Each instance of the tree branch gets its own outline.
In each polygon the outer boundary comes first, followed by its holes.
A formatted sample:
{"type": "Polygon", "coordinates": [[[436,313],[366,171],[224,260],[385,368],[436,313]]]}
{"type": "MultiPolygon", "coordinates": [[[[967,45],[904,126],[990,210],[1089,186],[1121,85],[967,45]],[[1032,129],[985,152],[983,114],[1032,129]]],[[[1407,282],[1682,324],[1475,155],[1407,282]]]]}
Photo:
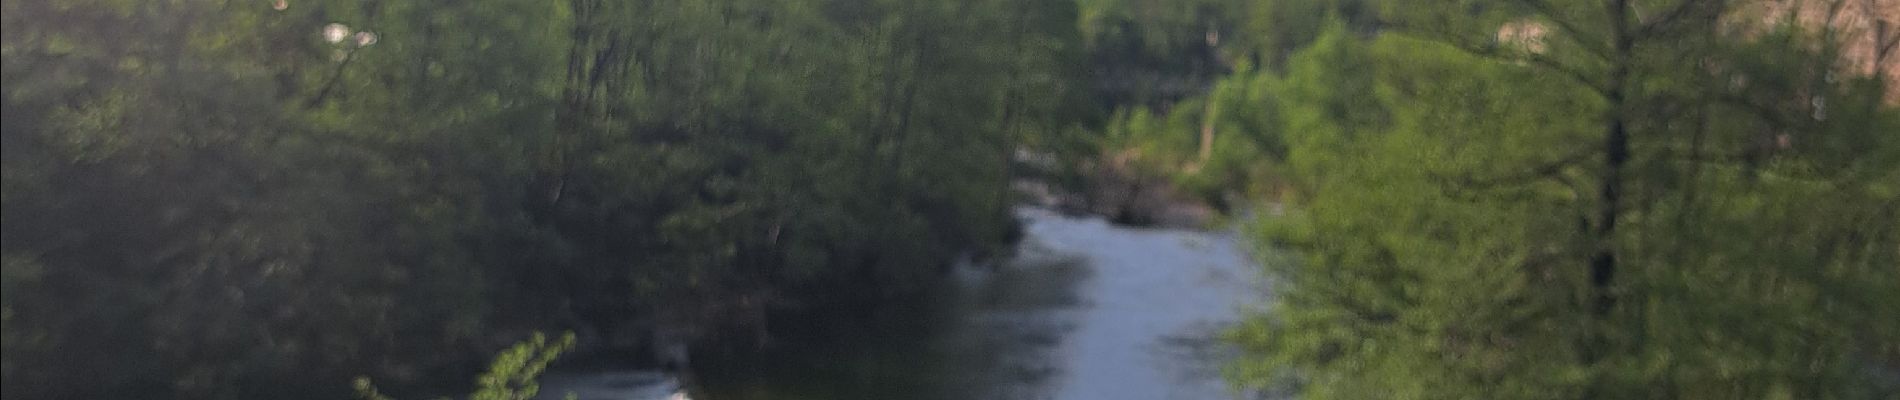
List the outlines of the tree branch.
{"type": "MultiPolygon", "coordinates": [[[[1609,89],[1582,71],[1541,54],[1531,53],[1513,54],[1494,44],[1482,46],[1450,40],[1446,40],[1415,34],[1401,30],[1394,30],[1392,34],[1445,44],[1475,56],[1510,62],[1526,62],[1558,73],[1602,96],[1609,96],[1609,89]]],[[[1395,25],[1403,30],[1404,26],[1395,25]]]]}
{"type": "Polygon", "coordinates": [[[306,103],[305,108],[314,108],[323,104],[329,97],[341,79],[348,66],[354,61],[356,52],[361,48],[357,46],[350,46],[346,52],[343,59],[336,65],[317,94],[306,103]]]}
{"type": "Polygon", "coordinates": [[[1590,148],[1559,159],[1540,164],[1523,173],[1489,178],[1474,178],[1467,176],[1458,178],[1458,183],[1462,186],[1482,189],[1505,185],[1518,184],[1558,175],[1569,167],[1588,160],[1599,154],[1601,149],[1590,148]]]}
{"type": "Polygon", "coordinates": [[[1679,0],[1675,6],[1652,20],[1642,23],[1633,36],[1637,38],[1643,38],[1656,33],[1679,20],[1689,15],[1700,6],[1708,6],[1719,10],[1727,2],[1723,0],[1679,0]]]}
{"type": "Polygon", "coordinates": [[[1773,129],[1788,129],[1802,125],[1786,117],[1782,109],[1773,106],[1761,104],[1744,96],[1732,93],[1723,93],[1713,96],[1719,103],[1741,108],[1748,110],[1755,116],[1770,124],[1773,129]]]}
{"type": "MultiPolygon", "coordinates": [[[[1896,48],[1900,48],[1900,34],[1892,34],[1890,24],[1887,20],[1873,17],[1875,48],[1875,54],[1873,60],[1874,74],[1878,75],[1885,71],[1889,58],[1896,48]]],[[[1865,6],[1870,8],[1874,5],[1870,0],[1865,6]]]]}

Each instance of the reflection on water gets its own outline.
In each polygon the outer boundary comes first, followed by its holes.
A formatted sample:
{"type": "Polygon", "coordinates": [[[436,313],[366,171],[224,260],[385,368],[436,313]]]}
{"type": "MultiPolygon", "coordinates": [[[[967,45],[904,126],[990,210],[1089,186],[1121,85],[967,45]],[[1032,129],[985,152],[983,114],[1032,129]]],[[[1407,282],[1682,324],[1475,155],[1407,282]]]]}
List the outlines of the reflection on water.
{"type": "MultiPolygon", "coordinates": [[[[1233,353],[1214,337],[1237,319],[1243,309],[1261,303],[1264,292],[1257,271],[1233,236],[1227,233],[1117,227],[1095,218],[1070,218],[1041,209],[1020,209],[1027,235],[1012,260],[994,267],[965,267],[933,300],[902,311],[907,323],[853,332],[849,348],[781,346],[746,366],[701,375],[705,399],[1078,399],[1224,399],[1244,397],[1222,382],[1218,368],[1233,353]]],[[[599,398],[648,399],[652,392],[601,389],[613,383],[608,377],[557,376],[546,385],[551,392],[579,389],[599,398]]]]}
{"type": "Polygon", "coordinates": [[[598,371],[554,373],[544,377],[539,381],[544,389],[536,398],[541,399],[565,399],[570,395],[576,400],[673,400],[681,391],[679,382],[670,375],[648,371],[602,370],[598,371]]]}

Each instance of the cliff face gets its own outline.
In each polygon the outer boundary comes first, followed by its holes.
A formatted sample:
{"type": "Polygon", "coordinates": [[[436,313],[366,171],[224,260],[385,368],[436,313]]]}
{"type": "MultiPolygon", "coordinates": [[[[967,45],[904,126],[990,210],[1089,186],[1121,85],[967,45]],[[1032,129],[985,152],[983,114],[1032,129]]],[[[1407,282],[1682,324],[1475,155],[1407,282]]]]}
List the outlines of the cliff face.
{"type": "Polygon", "coordinates": [[[1813,29],[1830,28],[1843,45],[1844,67],[1855,74],[1882,74],[1889,83],[1887,97],[1888,102],[1900,104],[1900,0],[1768,0],[1759,3],[1759,10],[1747,13],[1767,25],[1791,20],[1813,29]]]}

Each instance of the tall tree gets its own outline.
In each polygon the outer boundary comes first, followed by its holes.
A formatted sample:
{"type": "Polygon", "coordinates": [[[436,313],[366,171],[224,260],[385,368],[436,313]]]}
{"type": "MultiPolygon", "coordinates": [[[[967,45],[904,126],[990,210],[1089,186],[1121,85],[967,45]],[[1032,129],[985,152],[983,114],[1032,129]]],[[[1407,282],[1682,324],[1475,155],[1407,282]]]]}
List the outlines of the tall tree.
{"type": "Polygon", "coordinates": [[[1262,357],[1242,370],[1254,379],[1299,381],[1317,398],[1403,397],[1596,398],[1861,398],[1887,391],[1868,377],[1893,342],[1894,325],[1867,321],[1900,305],[1873,287],[1900,282],[1890,266],[1897,257],[1892,163],[1895,110],[1880,103],[1883,80],[1847,73],[1825,31],[1791,24],[1756,24],[1741,2],[1609,2],[1459,2],[1385,12],[1390,29],[1363,44],[1337,30],[1292,58],[1286,82],[1339,89],[1371,82],[1372,108],[1389,112],[1390,124],[1353,131],[1303,129],[1295,120],[1347,126],[1331,106],[1288,89],[1279,96],[1300,211],[1268,225],[1267,236],[1305,251],[1303,258],[1275,263],[1287,278],[1277,310],[1236,334],[1262,357]],[[1370,70],[1345,77],[1327,75],[1340,49],[1366,48],[1370,70]]]}

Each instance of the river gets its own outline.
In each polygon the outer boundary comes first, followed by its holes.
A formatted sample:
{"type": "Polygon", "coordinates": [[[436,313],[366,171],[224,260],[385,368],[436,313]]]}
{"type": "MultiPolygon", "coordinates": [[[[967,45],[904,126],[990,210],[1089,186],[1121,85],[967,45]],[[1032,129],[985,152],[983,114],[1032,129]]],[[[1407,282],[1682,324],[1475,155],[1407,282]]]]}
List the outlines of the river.
{"type": "MultiPolygon", "coordinates": [[[[1220,368],[1233,353],[1216,336],[1250,308],[1264,304],[1265,285],[1243,242],[1230,232],[1123,227],[1092,217],[1073,217],[1038,208],[1020,208],[1016,213],[1026,223],[1024,240],[1010,260],[992,267],[960,267],[952,285],[917,315],[932,319],[914,329],[867,330],[847,349],[794,349],[775,353],[765,368],[747,368],[741,373],[705,376],[703,397],[721,399],[928,399],[1186,400],[1254,398],[1259,395],[1234,390],[1222,379],[1220,368]]],[[[667,398],[672,384],[663,376],[642,371],[555,373],[545,379],[544,399],[572,391],[582,400],[667,398]]]]}

